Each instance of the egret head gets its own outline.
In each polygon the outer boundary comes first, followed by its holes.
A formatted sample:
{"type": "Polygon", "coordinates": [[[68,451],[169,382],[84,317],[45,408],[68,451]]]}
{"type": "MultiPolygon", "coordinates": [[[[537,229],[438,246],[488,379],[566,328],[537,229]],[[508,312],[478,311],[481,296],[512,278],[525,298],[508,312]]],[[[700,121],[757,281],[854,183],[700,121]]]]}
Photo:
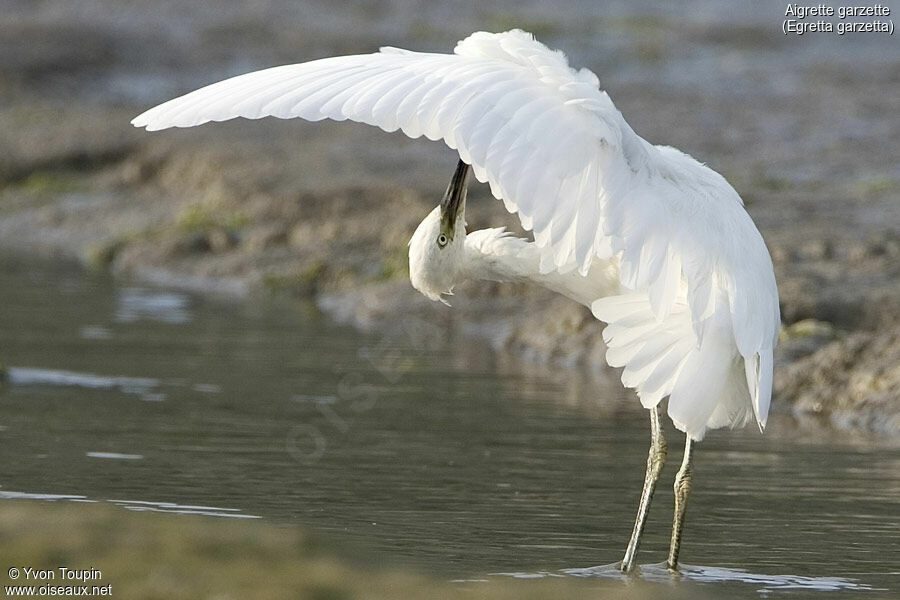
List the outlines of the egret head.
{"type": "Polygon", "coordinates": [[[409,256],[410,278],[413,287],[432,300],[446,302],[440,295],[452,293],[452,287],[463,278],[464,256],[466,183],[469,166],[460,160],[455,173],[440,204],[420,223],[412,237],[409,246],[409,256]]]}

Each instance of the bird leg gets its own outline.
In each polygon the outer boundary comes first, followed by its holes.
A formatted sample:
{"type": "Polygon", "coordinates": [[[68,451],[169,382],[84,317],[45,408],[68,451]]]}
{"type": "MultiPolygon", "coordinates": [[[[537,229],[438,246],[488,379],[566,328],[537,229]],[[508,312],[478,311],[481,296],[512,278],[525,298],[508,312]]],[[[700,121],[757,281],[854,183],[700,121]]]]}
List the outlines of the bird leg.
{"type": "Polygon", "coordinates": [[[666,453],[666,443],[662,433],[657,407],[653,407],[650,411],[651,431],[651,441],[644,483],[639,506],[632,534],[620,567],[622,572],[627,573],[632,569],[649,510],[650,504],[655,490],[655,486],[665,461],[666,453]]]}
{"type": "Polygon", "coordinates": [[[669,553],[666,565],[670,571],[677,571],[678,557],[680,549],[682,532],[687,501],[690,493],[692,474],[692,440],[687,434],[682,464],[676,476],[674,485],[675,508],[674,513],[672,534],[669,553]]]}

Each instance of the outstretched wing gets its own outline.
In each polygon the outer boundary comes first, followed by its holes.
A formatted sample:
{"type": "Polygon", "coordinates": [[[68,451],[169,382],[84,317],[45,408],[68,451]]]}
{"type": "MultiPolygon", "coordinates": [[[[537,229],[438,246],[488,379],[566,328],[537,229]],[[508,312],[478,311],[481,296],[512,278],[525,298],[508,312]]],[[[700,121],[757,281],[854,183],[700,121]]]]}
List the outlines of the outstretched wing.
{"type": "Polygon", "coordinates": [[[133,120],[134,125],[152,130],[189,126],[241,117],[252,119],[264,117],[351,120],[375,125],[387,131],[401,130],[409,136],[443,140],[471,165],[478,181],[490,183],[493,194],[519,215],[525,228],[534,232],[538,245],[551,251],[547,269],[579,267],[585,273],[597,252],[610,253],[608,236],[601,227],[603,207],[608,199],[625,196],[635,173],[646,163],[646,144],[632,132],[590,71],[573,72],[562,53],[550,51],[521,30],[500,34],[476,33],[458,44],[454,55],[417,53],[390,48],[368,55],[336,57],[267,69],[216,83],[151,109],[133,120]]]}
{"type": "MultiPolygon", "coordinates": [[[[738,350],[748,361],[747,381],[752,397],[757,387],[771,387],[771,353],[779,321],[777,295],[768,252],[734,190],[719,175],[676,150],[652,146],[633,132],[590,71],[571,69],[562,53],[549,50],[526,33],[516,30],[499,34],[477,32],[458,44],[453,55],[422,53],[386,48],[375,54],[331,58],[263,70],[216,83],[153,108],[134,119],[132,124],[152,130],[189,126],[241,117],[252,119],[264,117],[350,120],[373,124],[387,131],[401,130],[409,136],[443,140],[471,165],[478,180],[489,183],[493,194],[534,233],[543,271],[588,271],[592,260],[621,254],[621,281],[626,288],[647,293],[654,318],[663,323],[685,290],[697,341],[703,337],[703,325],[714,312],[728,309],[738,350]]],[[[769,398],[756,399],[757,418],[764,423],[769,398]]]]}

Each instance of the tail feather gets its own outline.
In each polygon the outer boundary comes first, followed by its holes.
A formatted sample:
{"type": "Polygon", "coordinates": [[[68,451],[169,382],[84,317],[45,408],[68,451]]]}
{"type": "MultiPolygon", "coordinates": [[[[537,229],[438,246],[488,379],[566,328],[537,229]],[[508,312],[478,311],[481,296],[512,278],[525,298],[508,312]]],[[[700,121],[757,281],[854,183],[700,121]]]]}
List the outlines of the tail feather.
{"type": "MultiPolygon", "coordinates": [[[[607,323],[603,336],[608,345],[607,360],[611,366],[625,366],[621,379],[625,386],[636,389],[643,405],[649,409],[669,395],[668,412],[676,426],[696,440],[702,439],[708,428],[745,424],[757,406],[767,409],[767,397],[760,392],[751,399],[747,381],[750,376],[749,367],[745,375],[743,361],[734,343],[729,311],[713,312],[700,328],[702,335],[701,343],[686,298],[678,298],[665,318],[659,321],[648,294],[644,292],[602,298],[591,305],[592,311],[597,318],[607,323]]],[[[772,386],[760,379],[758,389],[772,386]]],[[[727,307],[727,303],[721,302],[716,306],[727,307]]]]}
{"type": "Polygon", "coordinates": [[[698,440],[702,438],[718,405],[730,395],[729,385],[732,379],[731,374],[737,362],[737,352],[730,338],[730,329],[716,328],[711,331],[706,327],[702,344],[692,350],[679,375],[669,398],[668,412],[676,426],[698,440]]]}
{"type": "Polygon", "coordinates": [[[657,405],[666,394],[673,388],[679,374],[690,353],[694,343],[690,341],[680,341],[664,359],[658,363],[656,368],[641,385],[640,399],[643,405],[648,408],[657,405]]]}
{"type": "Polygon", "coordinates": [[[672,349],[677,345],[678,340],[668,335],[660,335],[646,342],[637,355],[635,355],[628,365],[629,369],[637,371],[647,368],[651,370],[663,359],[667,356],[672,349]]]}
{"type": "Polygon", "coordinates": [[[756,373],[752,373],[747,368],[746,381],[752,392],[753,408],[758,425],[761,431],[765,428],[771,399],[773,378],[773,348],[764,348],[756,355],[757,363],[756,373]]]}
{"type": "Polygon", "coordinates": [[[644,341],[639,341],[631,344],[625,345],[608,346],[606,358],[609,365],[615,368],[623,367],[634,358],[634,357],[644,346],[644,341]]]}

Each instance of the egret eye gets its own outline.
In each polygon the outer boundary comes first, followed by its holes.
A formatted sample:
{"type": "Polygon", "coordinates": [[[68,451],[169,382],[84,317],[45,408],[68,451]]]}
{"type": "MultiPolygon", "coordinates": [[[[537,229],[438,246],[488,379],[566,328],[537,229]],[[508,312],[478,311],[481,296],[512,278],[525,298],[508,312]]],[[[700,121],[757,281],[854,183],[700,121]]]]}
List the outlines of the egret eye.
{"type": "Polygon", "coordinates": [[[441,247],[442,247],[446,246],[448,242],[448,238],[445,234],[441,233],[438,238],[437,240],[437,244],[441,247]]]}

